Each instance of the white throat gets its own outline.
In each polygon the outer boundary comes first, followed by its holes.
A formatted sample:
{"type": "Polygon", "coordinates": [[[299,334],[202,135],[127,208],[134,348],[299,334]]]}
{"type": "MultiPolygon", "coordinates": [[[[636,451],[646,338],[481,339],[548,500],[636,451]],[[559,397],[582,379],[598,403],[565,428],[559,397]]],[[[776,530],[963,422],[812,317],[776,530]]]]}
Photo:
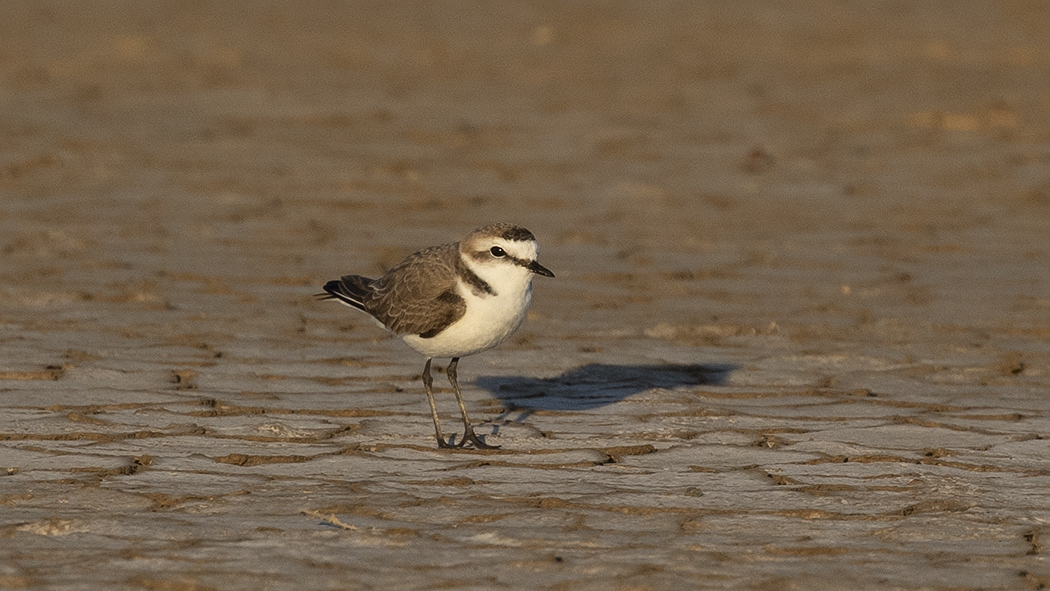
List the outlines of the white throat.
{"type": "MultiPolygon", "coordinates": [[[[508,258],[481,263],[466,255],[461,254],[465,266],[479,278],[490,286],[497,298],[503,300],[505,305],[509,305],[508,300],[512,298],[520,298],[530,291],[533,274],[530,270],[508,258]]],[[[484,297],[492,297],[489,293],[484,297]]]]}

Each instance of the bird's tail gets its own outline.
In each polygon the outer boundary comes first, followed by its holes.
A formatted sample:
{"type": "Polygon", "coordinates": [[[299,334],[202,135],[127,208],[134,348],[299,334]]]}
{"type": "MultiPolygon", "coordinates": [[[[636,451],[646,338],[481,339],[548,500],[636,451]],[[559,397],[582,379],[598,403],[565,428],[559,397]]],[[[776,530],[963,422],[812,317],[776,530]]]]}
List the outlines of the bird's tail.
{"type": "Polygon", "coordinates": [[[363,302],[368,295],[372,293],[371,284],[373,280],[369,278],[357,275],[348,275],[340,279],[327,282],[323,287],[324,293],[316,295],[322,300],[335,299],[348,306],[365,311],[363,302]]]}

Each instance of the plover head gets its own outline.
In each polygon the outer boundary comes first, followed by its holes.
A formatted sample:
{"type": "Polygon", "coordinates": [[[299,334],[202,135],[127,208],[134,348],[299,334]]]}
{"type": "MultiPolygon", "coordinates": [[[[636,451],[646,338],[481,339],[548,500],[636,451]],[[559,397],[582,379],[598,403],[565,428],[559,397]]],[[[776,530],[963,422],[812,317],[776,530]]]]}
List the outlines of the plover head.
{"type": "Polygon", "coordinates": [[[497,223],[476,230],[460,243],[459,250],[464,260],[481,278],[495,286],[505,286],[509,287],[530,283],[533,273],[554,278],[554,273],[537,262],[538,245],[534,236],[529,230],[515,225],[504,223],[497,223]]]}

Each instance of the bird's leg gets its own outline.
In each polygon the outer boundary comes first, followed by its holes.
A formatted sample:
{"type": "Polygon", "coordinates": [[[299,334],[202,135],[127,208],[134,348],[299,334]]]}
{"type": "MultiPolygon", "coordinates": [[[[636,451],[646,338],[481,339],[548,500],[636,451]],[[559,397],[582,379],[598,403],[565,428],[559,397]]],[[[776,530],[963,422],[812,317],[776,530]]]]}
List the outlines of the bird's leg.
{"type": "Polygon", "coordinates": [[[438,414],[434,397],[432,390],[433,379],[430,372],[432,359],[428,357],[426,360],[422,375],[422,379],[432,413],[436,434],[437,441],[440,448],[450,448],[455,446],[447,441],[442,432],[440,427],[438,414]]]}
{"type": "Polygon", "coordinates": [[[464,426],[464,434],[462,439],[458,446],[461,447],[469,441],[478,449],[498,449],[500,446],[495,446],[484,443],[474,432],[467,414],[457,381],[457,369],[459,358],[454,357],[447,369],[447,376],[452,386],[462,415],[464,426]]]}

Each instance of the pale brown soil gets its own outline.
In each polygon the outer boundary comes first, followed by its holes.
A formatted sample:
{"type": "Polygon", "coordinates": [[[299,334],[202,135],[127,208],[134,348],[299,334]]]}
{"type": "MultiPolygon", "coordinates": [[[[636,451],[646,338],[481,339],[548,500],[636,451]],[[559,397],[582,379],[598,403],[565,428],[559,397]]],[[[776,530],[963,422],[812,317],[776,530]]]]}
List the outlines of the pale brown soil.
{"type": "MultiPolygon", "coordinates": [[[[320,589],[1043,589],[1050,581],[1050,101],[1050,5],[1040,2],[295,2],[95,2],[0,2],[0,478],[0,588],[205,590],[320,589]],[[421,357],[348,309],[311,298],[324,281],[348,272],[376,274],[414,249],[454,239],[492,220],[520,223],[535,232],[556,279],[538,278],[530,320],[510,341],[459,365],[470,411],[497,452],[437,450],[419,378],[421,357]]],[[[449,428],[457,423],[450,393],[440,399],[449,428]]]]}

